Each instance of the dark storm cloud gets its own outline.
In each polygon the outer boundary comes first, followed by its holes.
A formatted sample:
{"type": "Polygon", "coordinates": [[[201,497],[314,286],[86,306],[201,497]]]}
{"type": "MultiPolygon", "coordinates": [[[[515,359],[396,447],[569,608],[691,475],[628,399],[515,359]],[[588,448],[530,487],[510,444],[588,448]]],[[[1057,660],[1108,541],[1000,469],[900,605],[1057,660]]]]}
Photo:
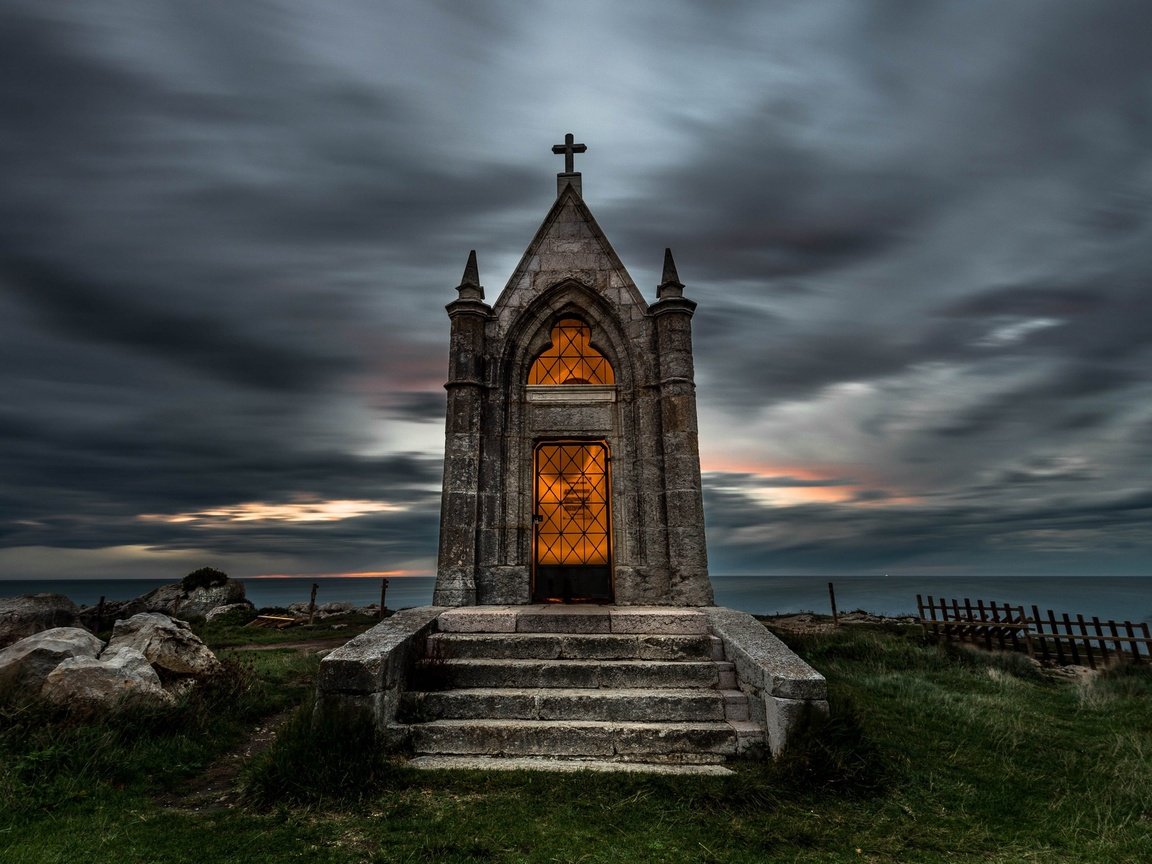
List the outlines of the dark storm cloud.
{"type": "Polygon", "coordinates": [[[881,566],[890,561],[1050,562],[1058,550],[1134,549],[1125,563],[1147,560],[1146,499],[1136,479],[1152,445],[1152,318],[1145,309],[1152,277],[1152,59],[1148,3],[924,2],[598,4],[574,17],[567,3],[263,4],[127,2],[108,8],[7,0],[0,13],[0,543],[7,547],[209,549],[226,556],[279,553],[315,571],[434,556],[449,302],[468,250],[476,247],[490,302],[550,204],[551,145],[570,128],[587,142],[587,201],[650,298],[662,247],[671,245],[693,300],[701,418],[742,465],[764,465],[763,474],[708,474],[709,544],[716,572],[881,566]],[[141,520],[238,506],[324,500],[382,501],[400,508],[325,522],[141,520]]]}
{"type": "Polygon", "coordinates": [[[1116,567],[1110,557],[1122,549],[1138,549],[1141,553],[1120,564],[1131,572],[1145,572],[1152,560],[1147,548],[1152,539],[1152,492],[1099,496],[1031,506],[984,500],[979,505],[959,500],[938,502],[929,507],[873,506],[874,497],[846,503],[770,507],[757,504],[727,475],[706,477],[706,511],[709,523],[709,543],[723,550],[712,563],[716,573],[871,571],[907,567],[927,569],[941,568],[959,572],[976,562],[985,567],[998,560],[1011,569],[1025,565],[1040,572],[1082,571],[1088,560],[1116,567]]]}
{"type": "MultiPolygon", "coordinates": [[[[11,290],[39,313],[46,324],[71,338],[122,345],[147,354],[154,359],[165,359],[213,374],[226,382],[278,390],[298,390],[314,386],[350,362],[345,358],[318,356],[292,347],[262,344],[259,337],[238,333],[232,323],[205,315],[176,313],[142,301],[135,304],[88,280],[87,275],[67,272],[55,265],[29,261],[11,260],[0,264],[0,276],[11,290]]],[[[141,292],[158,297],[160,291],[141,292]]]]}

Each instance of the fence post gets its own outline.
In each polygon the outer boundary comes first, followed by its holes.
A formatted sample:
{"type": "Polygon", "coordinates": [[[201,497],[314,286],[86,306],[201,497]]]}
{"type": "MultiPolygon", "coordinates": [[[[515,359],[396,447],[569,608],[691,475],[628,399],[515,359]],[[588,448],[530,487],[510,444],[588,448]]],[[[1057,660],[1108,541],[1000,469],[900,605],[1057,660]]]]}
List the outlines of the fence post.
{"type": "Polygon", "coordinates": [[[1129,637],[1132,655],[1134,663],[1141,663],[1141,658],[1139,648],[1133,628],[1132,622],[1125,622],[1127,633],[1129,637]]]}
{"type": "Polygon", "coordinates": [[[382,619],[385,617],[386,603],[386,594],[389,584],[389,580],[383,577],[381,585],[381,590],[379,610],[379,618],[382,619]]]}
{"type": "Polygon", "coordinates": [[[1097,640],[1098,648],[1105,666],[1109,665],[1109,657],[1107,643],[1104,636],[1100,621],[1098,616],[1093,616],[1092,620],[1097,640]]]}
{"type": "Polygon", "coordinates": [[[1031,631],[1025,611],[1024,606],[1022,605],[1018,607],[1019,611],[1019,622],[1022,626],[1023,633],[1025,640],[1028,656],[1033,659],[1035,654],[1031,631]]]}
{"type": "Polygon", "coordinates": [[[1032,606],[1033,614],[1033,619],[1037,632],[1037,637],[1039,640],[1044,662],[1050,662],[1050,656],[1046,641],[1044,637],[1043,622],[1039,612],[1038,608],[1035,604],[1032,606]]]}
{"type": "Polygon", "coordinates": [[[834,626],[839,627],[837,606],[834,591],[834,587],[832,582],[828,582],[828,589],[834,626]]]}
{"type": "Polygon", "coordinates": [[[312,583],[308,612],[308,624],[312,625],[314,621],[316,606],[316,599],[318,588],[318,583],[312,583]]]}
{"type": "Polygon", "coordinates": [[[1079,613],[1076,615],[1078,623],[1088,660],[1090,668],[1095,669],[1096,665],[1092,650],[1091,642],[1089,638],[1087,627],[1083,615],[1079,613]]]}

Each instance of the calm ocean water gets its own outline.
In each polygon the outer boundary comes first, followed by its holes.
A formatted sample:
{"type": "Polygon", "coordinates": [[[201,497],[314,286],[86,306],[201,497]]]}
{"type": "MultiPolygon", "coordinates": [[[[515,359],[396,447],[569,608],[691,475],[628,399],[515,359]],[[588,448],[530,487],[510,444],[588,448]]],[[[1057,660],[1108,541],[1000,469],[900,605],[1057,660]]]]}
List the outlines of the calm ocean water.
{"type": "MultiPolygon", "coordinates": [[[[1005,602],[1103,618],[1152,623],[1152,576],[1103,577],[1059,576],[924,577],[900,576],[712,576],[717,604],[758,614],[769,614],[799,611],[829,612],[827,582],[834,582],[839,611],[862,609],[879,614],[915,614],[917,593],[951,598],[1005,602]]],[[[307,601],[313,580],[319,584],[318,602],[347,602],[362,605],[379,602],[380,580],[360,578],[273,578],[244,580],[247,596],[258,608],[307,601]]],[[[0,580],[0,597],[45,591],[65,594],[81,605],[95,604],[102,595],[109,599],[131,599],[171,580],[0,580]]],[[[387,603],[391,609],[430,604],[435,577],[396,577],[389,580],[387,603]]]]}

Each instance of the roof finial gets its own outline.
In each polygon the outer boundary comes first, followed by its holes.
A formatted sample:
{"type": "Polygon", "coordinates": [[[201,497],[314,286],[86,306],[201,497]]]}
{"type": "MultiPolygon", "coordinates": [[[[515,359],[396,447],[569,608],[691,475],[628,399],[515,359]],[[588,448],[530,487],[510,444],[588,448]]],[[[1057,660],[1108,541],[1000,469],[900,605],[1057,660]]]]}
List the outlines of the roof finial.
{"type": "Polygon", "coordinates": [[[566,188],[571,188],[578,196],[582,196],[582,180],[580,172],[574,172],[574,153],[586,153],[587,147],[583,144],[574,144],[574,134],[567,132],[564,144],[554,145],[552,149],[554,153],[565,157],[565,172],[557,174],[557,196],[563,194],[566,188]]]}
{"type": "Polygon", "coordinates": [[[585,153],[587,149],[586,144],[574,144],[574,137],[573,133],[566,133],[564,144],[553,145],[552,150],[554,154],[563,154],[565,157],[565,174],[574,174],[574,153],[585,153]]]}
{"type": "Polygon", "coordinates": [[[462,299],[483,299],[484,293],[479,281],[477,258],[475,250],[470,250],[467,262],[461,282],[457,289],[462,299]]]}
{"type": "Polygon", "coordinates": [[[684,285],[679,279],[676,266],[670,249],[666,247],[661,282],[657,289],[658,300],[665,297],[682,297],[684,285]]]}

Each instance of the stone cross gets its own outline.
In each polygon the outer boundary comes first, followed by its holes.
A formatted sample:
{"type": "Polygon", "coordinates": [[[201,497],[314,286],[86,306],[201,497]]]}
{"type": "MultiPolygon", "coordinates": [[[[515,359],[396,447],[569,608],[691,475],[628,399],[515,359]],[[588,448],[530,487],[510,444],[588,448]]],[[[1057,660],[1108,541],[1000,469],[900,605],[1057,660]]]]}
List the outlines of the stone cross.
{"type": "Polygon", "coordinates": [[[585,153],[587,149],[586,144],[574,144],[574,135],[568,132],[565,137],[565,143],[555,145],[551,148],[554,154],[563,154],[565,157],[565,173],[570,174],[574,173],[574,153],[585,153]]]}

